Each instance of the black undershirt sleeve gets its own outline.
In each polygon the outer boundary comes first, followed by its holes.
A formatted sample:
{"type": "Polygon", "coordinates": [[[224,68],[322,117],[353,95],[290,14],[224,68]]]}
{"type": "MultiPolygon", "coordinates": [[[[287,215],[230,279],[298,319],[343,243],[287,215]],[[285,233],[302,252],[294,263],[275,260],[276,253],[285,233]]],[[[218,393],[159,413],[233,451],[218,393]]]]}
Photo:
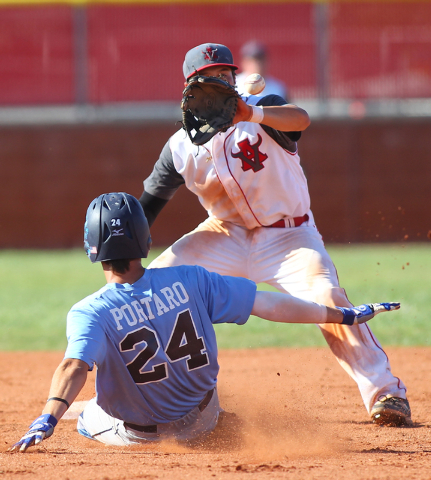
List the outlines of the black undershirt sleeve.
{"type": "Polygon", "coordinates": [[[184,179],[176,170],[173,161],[172,153],[170,149],[168,141],[163,148],[159,158],[155,164],[152,173],[144,180],[144,190],[139,200],[144,210],[150,226],[153,224],[156,218],[166,204],[173,196],[179,187],[185,183],[184,179]]]}
{"type": "MultiPolygon", "coordinates": [[[[261,126],[267,134],[283,148],[291,152],[295,152],[297,148],[296,143],[300,138],[302,132],[282,132],[274,129],[265,125],[261,125],[261,126]]],[[[276,95],[271,94],[264,97],[257,103],[257,105],[266,106],[280,106],[288,104],[283,98],[276,95]]]]}
{"type": "Polygon", "coordinates": [[[144,191],[139,199],[142,206],[150,227],[151,227],[155,220],[157,216],[161,211],[168,201],[154,196],[144,191]]]}

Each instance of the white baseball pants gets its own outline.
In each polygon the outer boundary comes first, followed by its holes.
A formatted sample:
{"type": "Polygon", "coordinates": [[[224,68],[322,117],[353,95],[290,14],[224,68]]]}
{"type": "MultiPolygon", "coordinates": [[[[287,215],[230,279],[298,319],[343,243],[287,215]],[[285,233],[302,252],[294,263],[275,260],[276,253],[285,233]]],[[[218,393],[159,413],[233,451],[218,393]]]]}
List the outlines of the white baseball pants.
{"type": "MultiPolygon", "coordinates": [[[[340,288],[335,267],[323,244],[322,238],[311,219],[299,227],[289,228],[258,228],[251,230],[210,217],[191,232],[182,237],[150,264],[149,268],[183,265],[200,265],[208,270],[224,275],[247,277],[257,283],[267,283],[282,292],[287,292],[300,298],[329,306],[352,306],[347,297],[344,289],[340,288]]],[[[335,324],[325,324],[319,326],[330,348],[343,368],[356,381],[368,413],[380,395],[388,395],[406,398],[406,388],[401,380],[392,374],[389,359],[367,324],[351,326],[335,324]]],[[[379,299],[368,299],[369,303],[379,299]]]]}
{"type": "Polygon", "coordinates": [[[79,433],[84,436],[108,445],[123,446],[165,440],[176,440],[182,442],[191,442],[202,439],[214,430],[218,422],[219,414],[223,411],[220,406],[216,388],[210,401],[203,411],[197,407],[183,417],[176,421],[157,425],[157,432],[151,433],[141,432],[125,426],[123,421],[115,418],[106,413],[97,403],[95,398],[90,400],[79,417],[77,427],[79,433]]]}

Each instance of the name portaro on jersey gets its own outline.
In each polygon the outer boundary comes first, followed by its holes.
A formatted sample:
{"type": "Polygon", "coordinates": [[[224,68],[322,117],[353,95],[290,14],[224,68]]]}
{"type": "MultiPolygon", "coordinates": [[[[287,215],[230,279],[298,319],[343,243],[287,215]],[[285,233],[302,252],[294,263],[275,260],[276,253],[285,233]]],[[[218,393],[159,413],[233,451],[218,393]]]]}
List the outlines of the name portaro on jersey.
{"type": "Polygon", "coordinates": [[[170,287],[165,287],[161,289],[159,293],[143,292],[145,294],[149,294],[139,300],[135,300],[129,303],[126,303],[120,307],[110,309],[110,312],[117,325],[117,330],[122,330],[124,323],[132,327],[147,320],[155,319],[155,315],[160,316],[188,302],[189,296],[184,286],[181,282],[176,282],[170,287]]]}

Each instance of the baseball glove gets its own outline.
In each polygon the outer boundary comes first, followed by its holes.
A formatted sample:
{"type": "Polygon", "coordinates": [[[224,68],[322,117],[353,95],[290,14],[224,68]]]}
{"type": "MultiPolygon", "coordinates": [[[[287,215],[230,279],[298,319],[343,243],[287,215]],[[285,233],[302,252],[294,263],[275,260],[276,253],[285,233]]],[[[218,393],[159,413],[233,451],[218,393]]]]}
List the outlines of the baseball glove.
{"type": "Polygon", "coordinates": [[[227,82],[217,77],[208,77],[196,75],[189,80],[183,92],[183,97],[181,105],[183,120],[183,126],[193,144],[198,145],[202,145],[209,141],[216,134],[221,131],[225,131],[233,125],[233,120],[236,113],[238,100],[240,97],[235,88],[227,82]]]}

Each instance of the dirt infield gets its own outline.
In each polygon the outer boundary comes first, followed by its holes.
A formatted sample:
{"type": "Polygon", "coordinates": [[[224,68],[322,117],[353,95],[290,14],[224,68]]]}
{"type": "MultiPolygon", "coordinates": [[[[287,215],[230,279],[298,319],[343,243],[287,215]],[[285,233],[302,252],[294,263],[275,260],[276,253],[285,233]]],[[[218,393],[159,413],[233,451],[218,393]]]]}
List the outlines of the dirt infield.
{"type": "MultiPolygon", "coordinates": [[[[0,417],[1,421],[0,480],[40,478],[46,480],[189,479],[305,479],[431,479],[431,348],[391,348],[387,350],[394,373],[402,378],[408,387],[408,395],[413,413],[414,426],[410,428],[377,427],[370,422],[355,384],[338,365],[329,349],[302,349],[273,349],[226,351],[220,353],[219,393],[222,406],[237,415],[225,419],[211,438],[201,445],[189,449],[172,443],[126,448],[107,447],[77,435],[75,420],[61,420],[53,436],[25,454],[7,452],[8,448],[24,434],[32,420],[39,415],[46,400],[52,374],[62,357],[61,353],[0,353],[0,417]]],[[[76,401],[86,400],[94,396],[94,373],[90,373],[88,382],[76,401]]]]}

